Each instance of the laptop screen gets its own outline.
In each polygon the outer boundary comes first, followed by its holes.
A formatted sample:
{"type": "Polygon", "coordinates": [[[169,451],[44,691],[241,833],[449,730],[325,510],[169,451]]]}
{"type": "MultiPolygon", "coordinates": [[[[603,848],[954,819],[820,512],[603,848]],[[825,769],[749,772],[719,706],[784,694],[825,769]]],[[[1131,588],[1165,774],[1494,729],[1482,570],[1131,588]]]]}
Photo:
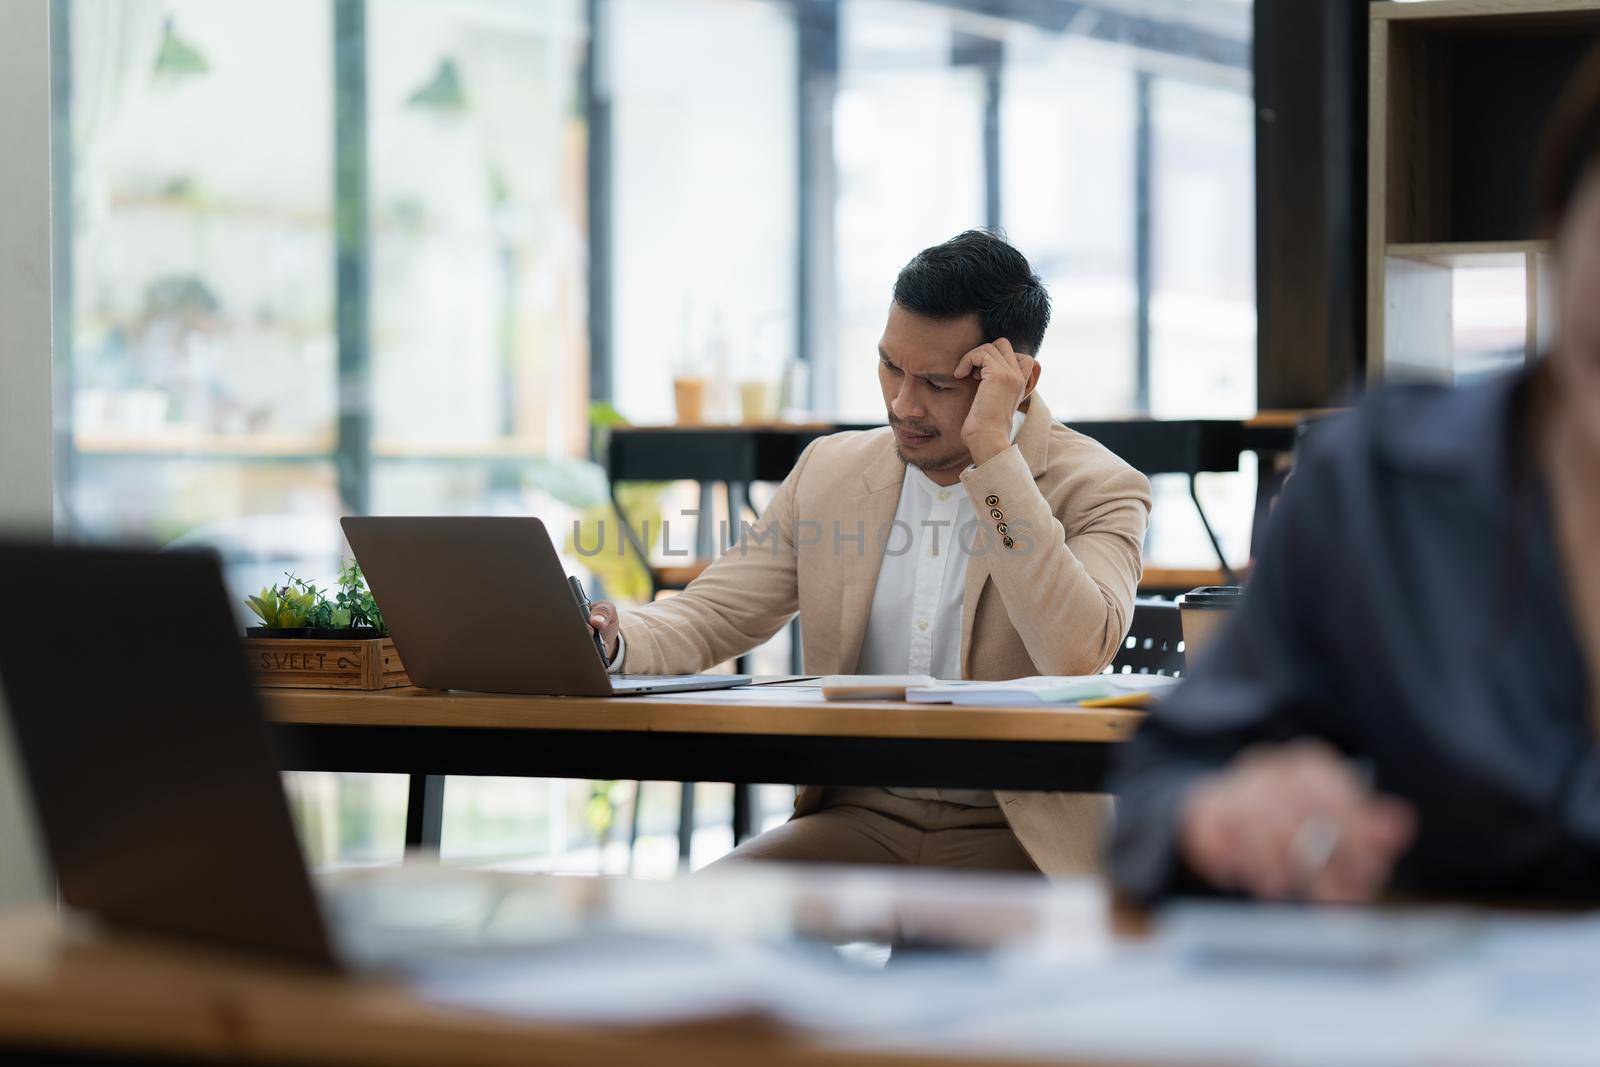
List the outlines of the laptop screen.
{"type": "Polygon", "coordinates": [[[0,569],[7,575],[13,604],[27,609],[0,612],[0,682],[46,844],[65,902],[117,924],[148,931],[186,936],[212,945],[265,952],[317,966],[333,966],[333,956],[289,815],[269,733],[249,681],[238,633],[215,555],[201,552],[159,552],[0,543],[0,569]]]}

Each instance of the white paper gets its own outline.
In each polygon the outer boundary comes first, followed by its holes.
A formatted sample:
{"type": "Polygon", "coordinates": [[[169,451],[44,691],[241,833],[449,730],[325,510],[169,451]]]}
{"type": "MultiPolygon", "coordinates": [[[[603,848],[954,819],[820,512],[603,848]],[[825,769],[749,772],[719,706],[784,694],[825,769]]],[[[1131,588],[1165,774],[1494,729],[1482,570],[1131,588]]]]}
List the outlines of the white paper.
{"type": "Polygon", "coordinates": [[[1178,684],[1180,680],[1169,676],[1144,674],[1102,674],[1082,676],[1033,676],[1005,681],[945,683],[908,689],[905,698],[911,703],[947,703],[969,706],[996,706],[1042,704],[1071,704],[1086,700],[1157,690],[1178,684]]]}

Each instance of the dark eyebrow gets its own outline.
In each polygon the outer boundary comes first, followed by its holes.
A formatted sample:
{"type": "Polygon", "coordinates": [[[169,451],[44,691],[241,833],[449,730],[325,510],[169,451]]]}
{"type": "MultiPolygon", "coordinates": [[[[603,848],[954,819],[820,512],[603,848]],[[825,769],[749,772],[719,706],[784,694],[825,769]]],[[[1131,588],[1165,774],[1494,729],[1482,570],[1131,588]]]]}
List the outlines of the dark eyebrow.
{"type": "MultiPolygon", "coordinates": [[[[920,380],[934,384],[943,385],[953,385],[957,380],[952,375],[940,374],[925,375],[912,375],[920,380]]],[[[896,369],[901,369],[890,358],[885,350],[880,346],[877,352],[881,361],[896,369]]]]}

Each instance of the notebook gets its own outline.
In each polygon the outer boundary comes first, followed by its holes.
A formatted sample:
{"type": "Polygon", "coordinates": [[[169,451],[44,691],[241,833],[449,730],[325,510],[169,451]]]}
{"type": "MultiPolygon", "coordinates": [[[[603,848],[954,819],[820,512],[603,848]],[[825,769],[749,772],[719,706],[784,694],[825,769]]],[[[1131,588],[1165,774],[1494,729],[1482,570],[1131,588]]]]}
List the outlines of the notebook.
{"type": "Polygon", "coordinates": [[[939,683],[930,675],[834,675],[821,678],[821,687],[823,698],[829,701],[884,700],[905,700],[908,689],[936,687],[939,683]]]}
{"type": "Polygon", "coordinates": [[[1157,692],[1177,684],[1181,679],[1162,675],[1144,674],[1107,674],[1083,676],[1032,676],[1007,681],[942,683],[908,688],[904,699],[916,703],[946,703],[969,706],[997,706],[1043,704],[1081,704],[1104,707],[1141,705],[1150,701],[1157,692]]]}

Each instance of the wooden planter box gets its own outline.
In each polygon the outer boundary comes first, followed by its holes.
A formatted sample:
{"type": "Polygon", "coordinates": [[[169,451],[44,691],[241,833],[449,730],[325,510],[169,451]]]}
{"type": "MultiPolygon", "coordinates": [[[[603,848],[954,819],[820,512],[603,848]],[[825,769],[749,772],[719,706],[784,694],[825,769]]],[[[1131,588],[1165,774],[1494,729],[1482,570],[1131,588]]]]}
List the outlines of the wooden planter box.
{"type": "Polygon", "coordinates": [[[248,661],[257,685],[267,687],[316,688],[375,690],[411,685],[391,638],[351,640],[245,638],[248,661]]]}

